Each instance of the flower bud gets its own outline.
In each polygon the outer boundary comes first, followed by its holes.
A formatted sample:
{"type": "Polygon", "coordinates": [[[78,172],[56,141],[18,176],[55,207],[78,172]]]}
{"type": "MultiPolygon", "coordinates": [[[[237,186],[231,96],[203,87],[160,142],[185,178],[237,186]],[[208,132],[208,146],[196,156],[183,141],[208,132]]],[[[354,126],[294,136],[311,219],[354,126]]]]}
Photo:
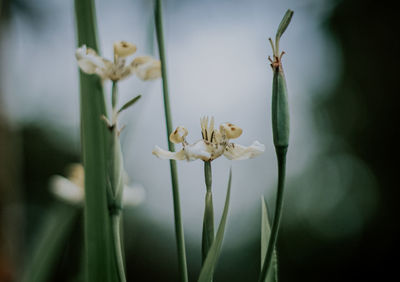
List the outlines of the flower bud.
{"type": "Polygon", "coordinates": [[[178,126],[170,135],[169,138],[172,143],[178,144],[184,142],[185,138],[188,134],[188,132],[186,128],[182,126],[178,126]]]}
{"type": "Polygon", "coordinates": [[[275,147],[287,147],[289,143],[289,119],[288,98],[286,82],[281,60],[284,53],[285,52],[279,53],[279,43],[280,39],[290,22],[294,11],[288,10],[285,15],[280,24],[276,35],[275,44],[270,40],[274,55],[274,60],[271,65],[273,70],[273,78],[272,101],[271,105],[272,107],[272,119],[273,139],[275,147]]]}
{"type": "Polygon", "coordinates": [[[126,57],[135,53],[137,49],[136,45],[130,43],[125,41],[118,41],[114,43],[114,55],[121,58],[126,57]]]}
{"type": "Polygon", "coordinates": [[[228,139],[233,139],[237,138],[242,134],[243,130],[239,127],[233,124],[230,123],[220,124],[220,131],[222,132],[224,131],[228,139]]]}

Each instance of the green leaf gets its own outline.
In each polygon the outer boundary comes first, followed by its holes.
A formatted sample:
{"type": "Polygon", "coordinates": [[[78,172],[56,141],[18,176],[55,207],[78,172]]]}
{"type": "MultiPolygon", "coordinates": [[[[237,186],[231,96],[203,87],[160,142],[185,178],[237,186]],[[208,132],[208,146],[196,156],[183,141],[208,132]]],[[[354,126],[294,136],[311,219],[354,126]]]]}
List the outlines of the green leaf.
{"type": "MultiPolygon", "coordinates": [[[[106,110],[102,85],[100,78],[95,75],[87,75],[80,71],[81,136],[83,160],[85,171],[85,221],[86,281],[91,282],[116,281],[110,252],[111,245],[110,222],[108,214],[108,210],[106,178],[106,159],[108,147],[107,130],[100,118],[102,115],[106,116],[106,110]]],[[[75,0],[75,8],[78,38],[78,46],[86,45],[98,51],[94,0],[75,0]]]]}
{"type": "Polygon", "coordinates": [[[139,95],[130,100],[121,107],[118,111],[118,113],[122,112],[122,111],[127,109],[138,101],[141,97],[141,95],[139,95]]]}
{"type": "Polygon", "coordinates": [[[210,248],[206,259],[201,269],[198,281],[201,282],[208,282],[212,281],[214,272],[220,253],[225,230],[226,222],[229,208],[231,187],[232,171],[230,168],[228,185],[225,203],[223,212],[218,229],[216,236],[210,248]]]}
{"type": "Polygon", "coordinates": [[[32,255],[27,268],[24,273],[23,282],[45,282],[49,280],[56,266],[59,261],[67,239],[71,233],[78,217],[78,215],[82,215],[82,209],[79,207],[72,206],[61,203],[57,203],[56,205],[52,206],[47,214],[41,227],[37,235],[37,239],[34,244],[32,255]]]}
{"type": "Polygon", "coordinates": [[[214,241],[214,216],[213,207],[212,194],[211,190],[210,190],[206,192],[205,203],[205,207],[203,223],[202,242],[202,262],[206,261],[207,255],[208,253],[213,241],[214,241]]]}
{"type": "MultiPolygon", "coordinates": [[[[261,196],[262,211],[261,222],[261,267],[262,267],[264,263],[270,237],[271,233],[271,231],[265,199],[261,196]]],[[[277,253],[275,248],[274,250],[271,263],[272,263],[272,267],[269,268],[270,270],[266,277],[265,282],[277,282],[278,280],[278,269],[277,253]]]]}

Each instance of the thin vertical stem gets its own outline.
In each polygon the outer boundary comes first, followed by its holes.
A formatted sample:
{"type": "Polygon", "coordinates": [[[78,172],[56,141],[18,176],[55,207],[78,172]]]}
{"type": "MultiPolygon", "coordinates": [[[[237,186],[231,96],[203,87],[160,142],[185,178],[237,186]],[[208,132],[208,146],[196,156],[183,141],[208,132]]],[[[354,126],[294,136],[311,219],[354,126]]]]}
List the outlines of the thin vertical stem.
{"type": "Polygon", "coordinates": [[[120,225],[121,213],[120,211],[116,211],[114,215],[113,213],[111,216],[112,231],[113,247],[114,251],[115,259],[119,281],[120,282],[126,282],[125,271],[124,260],[122,250],[122,245],[120,237],[120,229],[121,229],[120,225]]]}
{"type": "Polygon", "coordinates": [[[275,210],[271,233],[265,258],[261,273],[259,278],[259,282],[264,282],[266,276],[270,267],[272,258],[273,250],[275,249],[280,223],[282,212],[283,202],[284,188],[285,180],[286,164],[286,160],[287,146],[276,146],[276,151],[278,167],[278,179],[277,194],[275,210]]]}
{"type": "Polygon", "coordinates": [[[206,258],[210,248],[214,240],[214,216],[212,196],[212,175],[211,162],[207,160],[204,164],[204,168],[206,188],[205,205],[203,224],[202,243],[202,263],[204,264],[206,258]]]}
{"type": "Polygon", "coordinates": [[[112,81],[112,104],[113,114],[115,110],[116,111],[117,102],[118,100],[118,96],[117,81],[112,81]]]}
{"type": "Polygon", "coordinates": [[[109,174],[111,186],[111,190],[109,194],[109,201],[112,201],[113,208],[110,211],[113,244],[112,245],[116,266],[117,273],[119,282],[126,282],[124,259],[123,250],[123,245],[121,241],[121,212],[122,214],[121,206],[123,185],[121,181],[121,177],[123,169],[122,159],[122,155],[120,147],[120,143],[117,125],[117,114],[118,90],[117,81],[112,81],[112,93],[111,97],[112,109],[112,125],[111,134],[112,141],[110,142],[111,146],[111,157],[109,169],[109,174]]]}
{"type": "Polygon", "coordinates": [[[116,125],[117,121],[117,114],[118,116],[117,110],[118,92],[117,81],[112,81],[112,96],[111,100],[112,104],[112,115],[111,120],[112,126],[118,126],[116,125]]]}
{"type": "MultiPolygon", "coordinates": [[[[176,163],[174,160],[170,160],[170,167],[173,197],[174,215],[175,229],[177,246],[179,270],[181,281],[187,282],[188,280],[186,256],[184,234],[181,216],[180,202],[177,171],[176,163]]],[[[162,78],[163,91],[164,107],[168,144],[169,151],[175,151],[174,145],[168,138],[169,133],[173,131],[172,124],[171,113],[170,106],[168,88],[167,72],[165,51],[163,29],[162,8],[162,4],[161,0],[156,0],[155,7],[155,18],[156,32],[158,44],[159,54],[161,62],[162,78]]]]}

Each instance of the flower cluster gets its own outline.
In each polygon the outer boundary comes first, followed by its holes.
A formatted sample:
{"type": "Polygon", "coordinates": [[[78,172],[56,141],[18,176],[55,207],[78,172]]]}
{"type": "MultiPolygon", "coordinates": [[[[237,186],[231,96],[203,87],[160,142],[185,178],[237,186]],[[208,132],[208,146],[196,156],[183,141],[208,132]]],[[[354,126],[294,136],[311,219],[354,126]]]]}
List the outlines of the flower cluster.
{"type": "Polygon", "coordinates": [[[186,160],[191,161],[198,159],[205,161],[211,161],[223,155],[230,160],[242,160],[252,158],[257,156],[264,152],[265,146],[257,141],[254,142],[248,147],[233,143],[229,140],[238,138],[242,133],[242,129],[237,126],[230,123],[224,123],[219,126],[219,130],[214,128],[214,118],[209,119],[207,116],[200,119],[202,139],[190,145],[186,140],[186,136],[188,135],[188,131],[184,126],[179,126],[170,135],[169,140],[176,144],[181,143],[183,148],[177,152],[172,152],[164,150],[157,146],[155,148],[152,153],[156,156],[162,159],[186,160]]]}
{"type": "Polygon", "coordinates": [[[141,80],[150,80],[158,78],[161,76],[161,62],[149,56],[141,56],[134,58],[130,64],[126,64],[126,57],[135,53],[137,49],[136,45],[123,41],[118,41],[114,43],[114,60],[113,62],[98,55],[95,50],[89,48],[85,45],[77,49],[75,54],[78,64],[82,71],[88,74],[96,74],[103,79],[108,79],[114,81],[119,81],[133,74],[137,75],[141,80]]]}

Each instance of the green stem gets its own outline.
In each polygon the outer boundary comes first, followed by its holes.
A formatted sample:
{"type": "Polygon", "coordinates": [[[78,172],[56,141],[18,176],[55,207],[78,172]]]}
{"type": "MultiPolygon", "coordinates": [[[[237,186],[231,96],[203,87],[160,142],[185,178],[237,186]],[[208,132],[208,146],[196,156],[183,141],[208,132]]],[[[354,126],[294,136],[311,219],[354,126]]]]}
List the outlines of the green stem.
{"type": "Polygon", "coordinates": [[[112,81],[112,95],[111,99],[112,107],[112,122],[110,135],[112,139],[110,143],[111,147],[110,152],[111,154],[109,170],[110,183],[111,187],[109,195],[109,202],[111,202],[110,216],[111,220],[113,250],[117,273],[119,282],[126,282],[124,257],[123,250],[123,245],[121,241],[121,236],[120,232],[121,228],[122,200],[123,186],[123,164],[119,136],[117,121],[118,115],[117,111],[118,93],[117,81],[112,81]]]}
{"type": "Polygon", "coordinates": [[[122,245],[120,237],[121,237],[120,232],[120,223],[121,215],[120,211],[113,214],[111,216],[112,232],[113,246],[117,270],[118,276],[120,282],[126,282],[125,271],[124,260],[123,258],[122,245]]]}
{"type": "Polygon", "coordinates": [[[264,282],[270,266],[274,249],[276,244],[280,223],[282,212],[283,202],[284,186],[285,182],[286,160],[287,146],[275,146],[276,151],[278,166],[278,179],[277,194],[275,210],[270,239],[269,239],[267,251],[261,273],[258,282],[264,282]]]}
{"type": "Polygon", "coordinates": [[[112,125],[116,125],[117,117],[117,110],[118,92],[117,81],[113,81],[112,84],[112,125]]]}
{"type": "MultiPolygon", "coordinates": [[[[161,62],[162,78],[164,107],[168,144],[169,151],[175,151],[174,144],[168,139],[169,133],[173,131],[169,99],[166,60],[163,31],[162,8],[162,4],[161,0],[156,0],[155,7],[155,18],[156,32],[158,44],[159,54],[161,62]]],[[[184,234],[181,216],[177,169],[175,160],[170,160],[170,167],[172,187],[173,198],[175,230],[176,236],[178,256],[179,270],[181,281],[188,281],[187,267],[184,234]]]]}
{"type": "Polygon", "coordinates": [[[204,264],[206,258],[210,248],[214,240],[214,216],[212,196],[212,175],[211,162],[207,160],[204,164],[205,181],[206,185],[205,207],[203,223],[202,244],[202,263],[204,264]]]}

